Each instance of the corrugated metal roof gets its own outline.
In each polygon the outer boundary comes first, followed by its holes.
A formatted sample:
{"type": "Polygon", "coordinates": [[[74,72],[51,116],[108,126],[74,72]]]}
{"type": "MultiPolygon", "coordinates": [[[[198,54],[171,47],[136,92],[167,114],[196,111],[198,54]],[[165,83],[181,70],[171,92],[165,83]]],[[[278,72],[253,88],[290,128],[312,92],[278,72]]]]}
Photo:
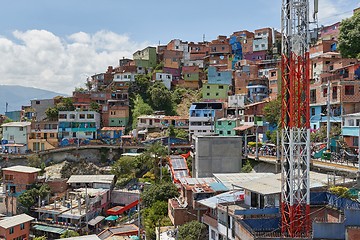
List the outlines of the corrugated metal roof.
{"type": "Polygon", "coordinates": [[[100,240],[100,239],[97,235],[93,234],[93,235],[80,236],[76,237],[64,238],[61,239],[63,240],[100,240]]]}
{"type": "Polygon", "coordinates": [[[65,232],[67,230],[65,229],[54,227],[42,225],[36,225],[32,227],[34,228],[34,229],[39,231],[48,232],[59,234],[61,234],[65,232]]]}
{"type": "Polygon", "coordinates": [[[236,190],[234,191],[230,191],[225,193],[219,194],[215,196],[205,199],[198,201],[201,204],[210,208],[215,209],[217,204],[220,203],[235,202],[241,200],[240,195],[244,195],[244,191],[236,190]]]}
{"type": "Polygon", "coordinates": [[[73,183],[112,183],[114,179],[115,175],[72,175],[67,182],[68,184],[73,183]]]}
{"type": "Polygon", "coordinates": [[[30,173],[40,172],[41,170],[42,169],[32,167],[24,166],[16,165],[18,166],[14,166],[1,169],[4,170],[19,172],[30,173]]]}
{"type": "Polygon", "coordinates": [[[226,174],[215,173],[214,176],[217,180],[225,185],[228,189],[232,189],[235,187],[237,187],[242,183],[250,181],[254,181],[256,179],[267,177],[275,174],[271,173],[230,173],[226,174]]]}
{"type": "Polygon", "coordinates": [[[11,216],[13,217],[4,218],[4,219],[0,221],[0,227],[7,229],[11,227],[13,227],[21,224],[24,223],[32,221],[34,218],[26,214],[19,214],[21,215],[11,216]]]}

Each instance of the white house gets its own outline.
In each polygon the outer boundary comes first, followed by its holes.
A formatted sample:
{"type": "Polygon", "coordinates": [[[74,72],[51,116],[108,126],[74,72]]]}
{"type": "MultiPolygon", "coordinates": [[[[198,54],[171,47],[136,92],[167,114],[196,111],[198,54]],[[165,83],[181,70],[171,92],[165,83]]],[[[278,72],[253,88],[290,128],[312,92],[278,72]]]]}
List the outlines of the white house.
{"type": "Polygon", "coordinates": [[[3,133],[3,137],[1,142],[2,144],[2,151],[6,151],[9,153],[25,153],[28,148],[28,140],[31,129],[31,123],[29,122],[9,122],[11,123],[6,123],[2,125],[3,133]]]}

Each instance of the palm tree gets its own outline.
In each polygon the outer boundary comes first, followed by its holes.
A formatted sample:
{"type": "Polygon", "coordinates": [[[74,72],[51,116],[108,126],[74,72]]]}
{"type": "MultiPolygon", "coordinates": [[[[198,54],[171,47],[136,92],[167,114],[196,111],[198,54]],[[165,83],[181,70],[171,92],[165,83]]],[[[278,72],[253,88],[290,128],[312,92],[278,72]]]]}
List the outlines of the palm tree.
{"type": "Polygon", "coordinates": [[[154,160],[153,163],[153,170],[155,177],[161,180],[161,175],[162,171],[161,167],[159,170],[159,158],[160,160],[160,168],[162,165],[162,160],[166,155],[167,157],[167,149],[165,146],[164,147],[160,141],[157,141],[151,145],[146,151],[154,160]]]}

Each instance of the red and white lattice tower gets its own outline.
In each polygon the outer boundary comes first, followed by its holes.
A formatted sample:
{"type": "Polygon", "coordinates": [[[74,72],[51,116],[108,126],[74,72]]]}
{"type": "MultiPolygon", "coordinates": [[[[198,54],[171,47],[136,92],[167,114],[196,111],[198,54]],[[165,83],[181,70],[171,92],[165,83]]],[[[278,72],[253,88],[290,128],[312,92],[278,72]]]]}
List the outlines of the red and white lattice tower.
{"type": "Polygon", "coordinates": [[[282,161],[281,165],[282,171],[282,192],[281,201],[282,233],[284,237],[298,238],[309,237],[310,231],[310,188],[309,184],[310,158],[310,135],[309,112],[309,42],[310,38],[309,31],[309,4],[308,0],[283,0],[282,5],[282,60],[281,64],[282,74],[282,83],[281,87],[282,97],[282,161]]]}

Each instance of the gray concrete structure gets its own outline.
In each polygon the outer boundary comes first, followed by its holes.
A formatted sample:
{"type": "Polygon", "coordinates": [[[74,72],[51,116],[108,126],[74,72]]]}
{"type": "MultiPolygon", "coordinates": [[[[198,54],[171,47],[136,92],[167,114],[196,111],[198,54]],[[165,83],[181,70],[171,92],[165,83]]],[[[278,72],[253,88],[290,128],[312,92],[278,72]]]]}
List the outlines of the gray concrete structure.
{"type": "Polygon", "coordinates": [[[31,101],[31,106],[34,110],[35,111],[35,115],[36,121],[43,121],[46,117],[46,113],[45,115],[46,110],[50,107],[54,107],[55,106],[55,102],[54,99],[34,99],[32,100],[31,101]]]}
{"type": "Polygon", "coordinates": [[[197,178],[208,177],[213,177],[213,173],[238,173],[241,171],[242,163],[242,138],[238,136],[193,136],[194,141],[195,153],[194,160],[192,168],[193,177],[197,178]]]}

